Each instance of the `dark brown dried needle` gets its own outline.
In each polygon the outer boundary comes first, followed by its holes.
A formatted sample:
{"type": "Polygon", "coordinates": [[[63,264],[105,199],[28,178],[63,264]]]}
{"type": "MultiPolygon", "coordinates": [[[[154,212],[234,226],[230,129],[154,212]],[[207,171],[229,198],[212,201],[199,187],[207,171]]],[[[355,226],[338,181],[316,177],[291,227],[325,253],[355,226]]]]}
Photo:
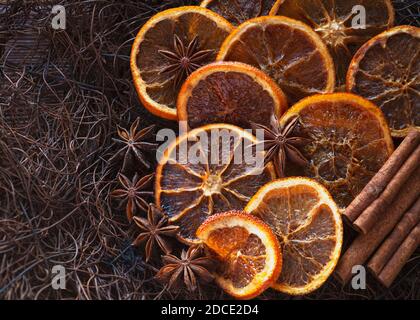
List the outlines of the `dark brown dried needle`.
{"type": "Polygon", "coordinates": [[[110,160],[111,161],[116,157],[124,153],[124,159],[122,169],[123,170],[126,168],[130,155],[132,155],[143,165],[149,170],[151,166],[143,153],[145,151],[154,151],[157,147],[158,144],[145,141],[145,139],[150,137],[155,127],[155,124],[139,130],[138,129],[140,122],[140,118],[137,118],[132,124],[129,131],[124,128],[118,126],[117,131],[119,138],[112,139],[116,142],[124,145],[110,160]]]}
{"type": "Polygon", "coordinates": [[[173,44],[173,51],[163,50],[158,50],[159,53],[168,60],[169,64],[160,73],[166,73],[173,76],[173,86],[175,90],[179,89],[184,80],[193,72],[208,62],[210,57],[214,52],[214,50],[199,50],[199,40],[196,36],[186,47],[182,40],[176,35],[174,35],[173,44]]]}
{"type": "Polygon", "coordinates": [[[294,136],[292,135],[295,128],[299,121],[299,117],[297,116],[291,119],[284,127],[280,127],[277,117],[274,114],[271,119],[271,129],[261,124],[253,123],[253,129],[257,130],[259,129],[264,131],[264,140],[258,144],[262,144],[266,152],[265,159],[265,164],[273,160],[277,175],[284,178],[285,174],[286,162],[290,161],[298,165],[303,166],[307,165],[308,161],[298,148],[309,143],[311,140],[306,138],[294,136]]]}
{"type": "Polygon", "coordinates": [[[168,289],[178,289],[179,285],[183,283],[190,292],[194,292],[198,287],[198,282],[203,282],[207,283],[213,281],[214,278],[210,271],[214,266],[214,261],[210,258],[206,256],[203,256],[203,248],[199,245],[194,245],[189,248],[188,251],[183,250],[179,258],[171,254],[165,255],[162,259],[165,265],[160,270],[155,277],[160,282],[168,284],[168,289]]]}
{"type": "Polygon", "coordinates": [[[134,216],[134,221],[136,224],[142,231],[137,237],[132,244],[133,246],[137,246],[145,242],[145,249],[146,263],[150,260],[151,257],[156,243],[165,254],[169,254],[172,250],[172,247],[169,241],[169,237],[174,237],[178,231],[179,227],[174,225],[168,225],[168,217],[158,208],[153,204],[149,204],[147,219],[142,217],[134,216]]]}
{"type": "Polygon", "coordinates": [[[146,189],[153,178],[155,174],[150,174],[140,178],[137,172],[131,180],[123,174],[121,172],[118,177],[120,183],[122,187],[111,192],[111,197],[120,199],[127,202],[126,209],[127,219],[131,221],[137,208],[145,212],[149,211],[148,210],[148,203],[145,199],[153,195],[153,192],[146,189]]]}

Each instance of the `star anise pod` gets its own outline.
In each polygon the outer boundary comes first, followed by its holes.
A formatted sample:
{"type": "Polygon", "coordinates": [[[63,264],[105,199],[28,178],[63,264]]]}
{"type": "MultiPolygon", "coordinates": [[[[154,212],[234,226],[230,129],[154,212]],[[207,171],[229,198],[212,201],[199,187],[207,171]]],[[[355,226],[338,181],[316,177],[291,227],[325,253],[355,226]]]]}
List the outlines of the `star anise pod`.
{"type": "Polygon", "coordinates": [[[111,192],[111,197],[118,198],[122,200],[127,202],[126,207],[126,212],[128,220],[131,221],[134,215],[135,210],[138,208],[146,212],[148,211],[148,201],[145,200],[145,198],[153,195],[153,192],[146,189],[153,178],[154,174],[150,174],[140,178],[136,172],[132,180],[120,173],[118,177],[120,183],[122,187],[111,192]]]}
{"type": "Polygon", "coordinates": [[[277,117],[274,114],[271,119],[271,129],[261,124],[252,123],[252,125],[254,130],[261,129],[264,131],[264,140],[258,144],[262,144],[266,152],[265,159],[265,164],[273,160],[276,171],[279,177],[284,177],[285,173],[286,161],[290,161],[300,166],[304,166],[308,164],[308,160],[303,155],[298,148],[309,143],[312,140],[302,137],[292,136],[294,130],[299,121],[299,117],[297,116],[292,118],[284,127],[280,127],[277,117]]]}
{"type": "Polygon", "coordinates": [[[189,248],[188,251],[183,250],[179,258],[171,254],[165,255],[162,259],[165,264],[156,275],[156,279],[161,282],[168,284],[168,289],[177,289],[182,282],[191,293],[198,288],[198,282],[211,282],[214,278],[210,271],[214,266],[214,261],[210,258],[206,256],[203,256],[203,248],[199,245],[194,245],[189,248]]]}
{"type": "Polygon", "coordinates": [[[132,124],[129,130],[127,130],[118,126],[117,131],[119,138],[113,138],[114,141],[123,144],[123,147],[109,160],[112,161],[116,157],[124,153],[124,159],[122,169],[125,170],[130,155],[134,155],[134,157],[140,161],[148,170],[151,166],[142,151],[152,151],[157,148],[158,144],[145,141],[150,136],[154,129],[154,125],[149,126],[138,131],[138,129],[140,122],[140,118],[137,118],[132,124]]]}
{"type": "Polygon", "coordinates": [[[156,243],[165,254],[168,254],[173,250],[168,238],[175,236],[178,231],[179,227],[174,225],[168,225],[168,217],[159,209],[153,204],[149,204],[147,219],[142,217],[134,216],[134,221],[136,224],[142,231],[137,237],[132,244],[133,246],[137,246],[145,242],[145,251],[146,261],[147,263],[150,259],[156,243]]]}
{"type": "Polygon", "coordinates": [[[173,86],[176,91],[181,85],[190,74],[208,62],[209,57],[214,53],[214,50],[199,50],[199,41],[197,36],[186,46],[178,36],[174,34],[173,45],[173,51],[165,50],[159,50],[158,52],[169,61],[169,65],[162,69],[160,73],[165,73],[173,77],[173,86]]]}

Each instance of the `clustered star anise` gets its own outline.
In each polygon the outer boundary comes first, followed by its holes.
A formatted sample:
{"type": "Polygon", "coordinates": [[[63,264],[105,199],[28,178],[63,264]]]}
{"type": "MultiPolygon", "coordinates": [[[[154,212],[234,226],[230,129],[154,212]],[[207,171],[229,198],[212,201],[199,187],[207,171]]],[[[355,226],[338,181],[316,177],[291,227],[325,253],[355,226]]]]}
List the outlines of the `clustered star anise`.
{"type": "Polygon", "coordinates": [[[120,183],[122,187],[111,192],[111,197],[120,199],[127,202],[126,209],[127,219],[131,221],[137,208],[142,210],[146,212],[148,211],[148,201],[146,201],[146,198],[152,196],[153,192],[147,189],[150,183],[154,176],[154,174],[150,174],[140,178],[137,172],[131,180],[123,174],[121,172],[118,177],[120,183]]]}
{"type": "Polygon", "coordinates": [[[259,144],[262,144],[266,152],[265,157],[265,164],[273,160],[276,172],[279,177],[284,177],[285,175],[286,162],[290,161],[300,166],[304,166],[308,164],[308,160],[303,155],[298,148],[307,144],[312,140],[305,138],[296,136],[292,136],[294,130],[299,121],[299,116],[294,117],[283,127],[280,126],[277,118],[274,114],[271,119],[271,129],[261,124],[253,123],[252,125],[254,130],[261,129],[264,131],[264,140],[259,144]]]}
{"type": "Polygon", "coordinates": [[[147,219],[142,217],[134,216],[134,221],[142,232],[137,237],[132,244],[133,246],[137,246],[145,242],[145,252],[146,261],[147,263],[150,259],[156,244],[165,254],[169,254],[172,250],[172,247],[169,238],[175,236],[178,231],[179,227],[174,225],[168,225],[168,217],[159,209],[153,204],[149,204],[147,219]]]}
{"type": "Polygon", "coordinates": [[[204,255],[203,254],[203,248],[199,245],[194,245],[189,248],[188,251],[183,250],[179,258],[171,254],[165,255],[162,259],[165,264],[156,275],[157,280],[168,285],[168,290],[177,289],[183,282],[187,289],[191,292],[195,291],[198,287],[198,282],[203,282],[207,283],[213,281],[214,278],[210,271],[214,266],[214,261],[210,258],[204,255]]]}
{"type": "Polygon", "coordinates": [[[145,141],[145,139],[149,138],[155,127],[155,124],[139,130],[138,129],[140,122],[140,118],[137,118],[132,124],[128,132],[125,128],[117,127],[117,131],[119,138],[112,138],[115,142],[123,144],[123,147],[109,160],[111,161],[122,154],[124,154],[124,158],[123,162],[122,171],[126,169],[130,155],[135,157],[142,164],[149,170],[151,166],[142,151],[153,151],[157,148],[157,144],[145,141]]]}
{"type": "Polygon", "coordinates": [[[173,47],[173,51],[165,50],[157,51],[171,63],[161,70],[161,73],[166,73],[173,76],[173,86],[175,90],[179,88],[186,78],[193,72],[203,66],[214,52],[214,50],[199,50],[199,41],[197,36],[186,46],[178,36],[174,34],[173,47]]]}

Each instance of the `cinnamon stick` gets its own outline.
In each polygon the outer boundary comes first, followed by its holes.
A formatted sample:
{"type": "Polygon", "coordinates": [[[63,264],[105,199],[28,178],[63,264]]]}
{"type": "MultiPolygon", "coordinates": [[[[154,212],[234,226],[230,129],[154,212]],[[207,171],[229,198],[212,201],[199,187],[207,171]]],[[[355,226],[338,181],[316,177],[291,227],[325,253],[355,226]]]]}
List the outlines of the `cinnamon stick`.
{"type": "Polygon", "coordinates": [[[370,260],[368,264],[368,269],[378,278],[380,273],[387,264],[409,234],[416,226],[420,221],[420,197],[413,206],[405,213],[403,217],[400,221],[396,226],[392,232],[382,244],[370,260]]]}
{"type": "Polygon", "coordinates": [[[418,168],[408,180],[402,189],[401,189],[399,197],[394,201],[382,218],[368,234],[360,234],[353,242],[347,250],[342,256],[337,266],[335,275],[341,282],[346,283],[351,278],[353,266],[364,264],[371,255],[393,228],[412,204],[416,201],[420,194],[420,168],[418,168]]]}
{"type": "Polygon", "coordinates": [[[420,164],[420,144],[408,158],[391,180],[380,196],[364,211],[360,215],[353,224],[355,229],[363,233],[369,232],[372,228],[383,215],[384,211],[388,208],[408,178],[412,173],[420,164]]]}
{"type": "Polygon", "coordinates": [[[389,287],[395,279],[403,267],[414,252],[420,244],[420,222],[411,232],[394,255],[381,272],[378,277],[378,279],[384,286],[389,287]]]}
{"type": "Polygon", "coordinates": [[[375,176],[370,181],[361,192],[346,209],[343,215],[350,223],[354,222],[367,207],[378,197],[398,171],[409,156],[420,143],[420,131],[412,129],[400,145],[389,158],[375,176]]]}

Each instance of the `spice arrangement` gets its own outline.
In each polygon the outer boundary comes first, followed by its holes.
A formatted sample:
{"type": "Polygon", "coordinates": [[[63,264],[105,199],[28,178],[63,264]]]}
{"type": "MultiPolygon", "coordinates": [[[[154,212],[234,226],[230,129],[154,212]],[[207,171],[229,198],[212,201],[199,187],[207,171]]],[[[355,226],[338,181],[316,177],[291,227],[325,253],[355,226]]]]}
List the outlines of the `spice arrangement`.
{"type": "Polygon", "coordinates": [[[13,29],[0,32],[0,90],[0,205],[1,298],[149,299],[254,298],[272,299],[309,294],[313,298],[346,298],[357,294],[365,298],[392,297],[418,298],[419,195],[418,146],[418,27],[392,25],[417,22],[408,18],[413,8],[398,1],[321,2],[315,9],[311,1],[241,1],[235,2],[220,0],[164,2],[123,0],[113,4],[92,0],[67,3],[67,29],[53,31],[46,17],[51,11],[47,4],[23,12],[20,6],[0,5],[0,19],[13,29]],[[181,158],[183,142],[211,135],[212,131],[231,132],[231,141],[220,139],[222,164],[205,162],[217,154],[213,143],[187,143],[187,148],[195,148],[198,163],[181,158]],[[359,291],[336,283],[334,275],[344,283],[350,282],[353,265],[364,265],[368,271],[368,289],[359,291]],[[50,290],[48,271],[57,261],[67,269],[67,290],[50,290]],[[162,149],[161,140],[154,138],[160,129],[178,129],[177,119],[190,129],[162,149]],[[240,145],[249,145],[252,159],[262,157],[262,170],[258,171],[252,163],[234,161],[240,145]],[[352,29],[353,5],[365,6],[368,29],[352,29]],[[188,2],[199,6],[181,7],[188,2]],[[20,17],[28,23],[19,26],[20,17]],[[351,233],[359,233],[352,242],[351,233]],[[356,231],[348,229],[342,219],[356,231]]]}
{"type": "MultiPolygon", "coordinates": [[[[356,36],[351,36],[351,11],[345,18],[339,14],[340,6],[322,2],[325,17],[321,18],[303,12],[312,10],[308,3],[276,1],[269,16],[263,14],[262,8],[254,12],[244,10],[248,4],[228,6],[224,1],[205,1],[201,7],[182,7],[160,13],[143,26],[134,42],[131,57],[132,74],[140,100],[154,113],[168,119],[178,118],[180,125],[190,130],[167,147],[156,171],[155,204],[166,213],[170,223],[179,227],[176,239],[188,245],[202,245],[206,256],[213,259],[218,268],[210,270],[219,286],[232,296],[243,299],[256,297],[269,287],[291,295],[306,295],[322,286],[339,263],[336,273],[345,283],[351,278],[353,266],[363,264],[382,242],[381,247],[369,263],[369,270],[388,287],[404,263],[417,247],[418,238],[416,205],[410,207],[419,196],[418,175],[419,156],[417,148],[419,131],[413,130],[395,152],[391,132],[396,136],[405,136],[409,127],[416,126],[418,104],[416,98],[419,44],[416,27],[398,27],[377,36],[362,46],[364,42],[393,25],[394,13],[389,1],[368,2],[368,12],[382,13],[356,36]],[[249,143],[263,157],[264,169],[257,174],[251,164],[233,161],[240,145],[249,143]],[[342,214],[362,233],[340,257],[343,239],[342,214]],[[333,93],[344,81],[342,70],[348,68],[347,93],[333,93]],[[403,42],[410,46],[406,57],[398,60],[395,52],[403,42]],[[230,139],[208,137],[216,130],[232,132],[230,139]],[[384,47],[388,60],[376,60],[371,52],[384,47]],[[250,128],[263,131],[263,139],[259,140],[243,130],[250,128]],[[397,119],[400,113],[393,109],[406,108],[404,123],[397,119]],[[195,162],[188,157],[192,148],[200,161],[195,162]],[[406,97],[407,105],[397,105],[398,97],[406,97]],[[217,156],[226,162],[211,163],[217,156]],[[208,29],[208,21],[213,21],[213,30],[208,29]],[[196,147],[204,133],[207,138],[196,147]],[[220,140],[228,149],[218,148],[220,140]],[[263,241],[277,236],[277,241],[263,241]],[[261,219],[253,221],[247,214],[261,219]],[[261,235],[271,229],[274,233],[261,235]],[[228,20],[238,24],[235,28],[228,20]],[[278,258],[282,263],[270,261],[278,258]]],[[[163,278],[165,265],[157,277],[163,278]]]]}

